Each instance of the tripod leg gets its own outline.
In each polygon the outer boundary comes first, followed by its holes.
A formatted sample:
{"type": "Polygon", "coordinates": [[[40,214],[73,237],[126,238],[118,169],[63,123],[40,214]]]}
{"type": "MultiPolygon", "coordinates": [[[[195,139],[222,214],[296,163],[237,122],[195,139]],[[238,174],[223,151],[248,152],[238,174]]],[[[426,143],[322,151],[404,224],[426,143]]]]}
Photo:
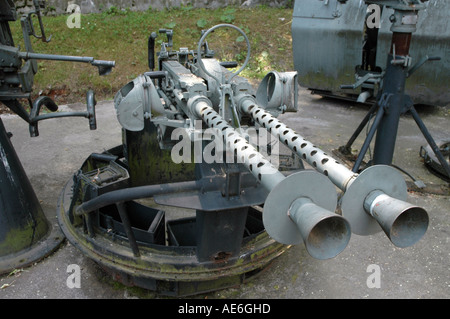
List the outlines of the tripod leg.
{"type": "Polygon", "coordinates": [[[359,125],[356,130],[348,141],[345,146],[342,146],[338,149],[344,154],[349,154],[351,151],[351,147],[353,143],[359,135],[363,129],[369,121],[373,113],[376,111],[377,107],[377,103],[374,103],[362,121],[359,125]]]}
{"type": "Polygon", "coordinates": [[[439,149],[431,135],[417,112],[414,107],[410,107],[410,111],[415,121],[425,138],[438,159],[440,163],[444,169],[448,177],[450,177],[450,168],[448,164],[439,149]]]}
{"type": "Polygon", "coordinates": [[[12,99],[14,100],[2,100],[1,102],[4,104],[28,123],[30,123],[30,116],[23,105],[16,99],[12,99]]]}
{"type": "Polygon", "coordinates": [[[380,106],[374,121],[368,133],[358,156],[352,169],[353,172],[357,172],[366,153],[369,146],[378,127],[384,114],[384,107],[380,106]]]}

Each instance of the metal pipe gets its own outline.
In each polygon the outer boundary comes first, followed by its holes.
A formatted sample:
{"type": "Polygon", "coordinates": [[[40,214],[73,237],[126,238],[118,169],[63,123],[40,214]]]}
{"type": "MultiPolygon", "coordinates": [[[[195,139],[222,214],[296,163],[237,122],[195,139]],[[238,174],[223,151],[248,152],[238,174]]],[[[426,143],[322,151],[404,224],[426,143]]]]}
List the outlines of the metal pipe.
{"type": "Polygon", "coordinates": [[[31,59],[55,60],[60,61],[75,62],[92,63],[95,59],[92,57],[71,56],[59,55],[47,54],[43,54],[30,52],[19,52],[19,57],[26,60],[31,59]]]}
{"type": "MultiPolygon", "coordinates": [[[[193,181],[141,186],[125,188],[108,192],[98,196],[77,206],[74,210],[74,215],[79,215],[88,214],[100,208],[120,202],[125,202],[133,200],[147,198],[159,195],[172,194],[185,192],[200,191],[205,192],[219,189],[226,181],[226,176],[217,176],[212,179],[210,178],[204,178],[199,180],[193,181]]],[[[256,182],[252,179],[248,178],[243,178],[241,184],[242,187],[252,187],[256,186],[256,182]]]]}
{"type": "Polygon", "coordinates": [[[120,202],[124,202],[132,200],[146,198],[162,194],[175,193],[187,191],[194,191],[202,189],[202,187],[206,186],[204,180],[195,181],[172,183],[157,185],[150,185],[121,189],[109,192],[101,195],[81,204],[75,208],[74,213],[76,215],[81,215],[86,214],[103,207],[120,202]]]}
{"type": "Polygon", "coordinates": [[[139,257],[141,255],[140,254],[137,242],[132,229],[128,214],[125,207],[124,202],[119,202],[115,204],[117,205],[116,206],[120,217],[127,236],[129,241],[130,247],[135,257],[139,257]]]}
{"type": "Polygon", "coordinates": [[[410,246],[416,242],[425,234],[428,224],[428,216],[426,212],[423,208],[412,205],[409,203],[399,200],[393,201],[392,197],[388,196],[379,190],[375,190],[368,195],[364,202],[365,209],[371,216],[377,220],[385,233],[394,244],[399,247],[406,247],[410,246]],[[394,210],[398,214],[391,214],[394,210]]]}
{"type": "MultiPolygon", "coordinates": [[[[268,130],[293,151],[317,170],[325,175],[339,188],[344,192],[341,209],[343,216],[349,217],[354,232],[363,235],[371,233],[374,227],[368,226],[371,222],[368,218],[375,220],[383,227],[383,219],[373,219],[365,207],[371,207],[376,198],[368,196],[374,190],[379,190],[392,205],[384,207],[392,215],[399,216],[404,213],[402,203],[407,194],[406,185],[404,181],[392,167],[382,165],[372,166],[370,170],[361,174],[355,173],[328,155],[274,117],[263,109],[257,106],[252,98],[241,98],[240,108],[242,112],[249,115],[257,122],[268,130]]],[[[420,207],[422,217],[409,220],[402,218],[397,219],[398,224],[404,223],[415,224],[408,229],[418,228],[426,230],[428,223],[428,217],[426,211],[420,207]]],[[[413,244],[425,233],[421,231],[415,236],[411,230],[409,234],[405,231],[400,234],[401,239],[395,240],[389,237],[395,245],[413,244]],[[404,239],[413,236],[414,240],[404,239]]]]}
{"type": "Polygon", "coordinates": [[[317,259],[326,259],[335,256],[329,256],[330,252],[339,252],[343,251],[348,243],[347,239],[342,240],[342,235],[350,231],[349,226],[345,223],[343,223],[328,211],[316,205],[308,197],[300,197],[293,202],[289,211],[289,216],[298,226],[303,237],[304,242],[307,247],[308,252],[317,259]],[[327,246],[327,251],[322,248],[327,246]]]}
{"type": "Polygon", "coordinates": [[[365,91],[363,92],[358,95],[357,102],[360,103],[365,103],[368,98],[371,97],[372,93],[369,91],[365,91]]]}
{"type": "Polygon", "coordinates": [[[396,57],[392,55],[388,55],[388,59],[385,76],[384,75],[383,81],[382,94],[380,98],[388,97],[385,102],[378,103],[384,105],[385,112],[378,126],[374,148],[373,161],[374,164],[379,164],[390,165],[392,162],[400,118],[404,107],[408,101],[408,97],[404,94],[398,92],[404,92],[406,81],[406,75],[407,69],[402,65],[392,63],[396,57]]]}
{"type": "Polygon", "coordinates": [[[71,62],[75,62],[90,63],[98,68],[100,75],[106,75],[110,73],[112,68],[115,67],[115,61],[97,60],[92,57],[68,56],[63,55],[43,54],[35,53],[26,51],[28,52],[18,52],[19,57],[25,60],[51,60],[71,62]]]}
{"type": "Polygon", "coordinates": [[[283,123],[260,107],[251,99],[244,99],[241,104],[241,111],[249,115],[258,123],[272,134],[278,137],[280,141],[296,153],[304,160],[320,172],[326,176],[337,186],[344,191],[357,176],[356,174],[321,150],[283,123]]]}
{"type": "Polygon", "coordinates": [[[357,159],[356,159],[352,170],[353,172],[357,172],[358,171],[366,153],[375,134],[378,127],[379,126],[383,116],[384,112],[384,108],[380,107],[376,115],[373,123],[368,133],[359,153],[357,159]]]}
{"type": "Polygon", "coordinates": [[[42,114],[35,117],[33,117],[31,122],[34,123],[43,120],[55,118],[68,117],[82,117],[89,118],[90,114],[87,112],[63,112],[59,113],[52,113],[42,114]]]}
{"type": "Polygon", "coordinates": [[[209,127],[214,128],[221,134],[227,147],[231,149],[236,156],[238,161],[244,164],[263,186],[269,191],[270,191],[286,177],[268,160],[260,153],[243,137],[232,127],[210,106],[204,101],[199,101],[198,103],[194,103],[193,106],[195,114],[201,118],[209,127]]]}

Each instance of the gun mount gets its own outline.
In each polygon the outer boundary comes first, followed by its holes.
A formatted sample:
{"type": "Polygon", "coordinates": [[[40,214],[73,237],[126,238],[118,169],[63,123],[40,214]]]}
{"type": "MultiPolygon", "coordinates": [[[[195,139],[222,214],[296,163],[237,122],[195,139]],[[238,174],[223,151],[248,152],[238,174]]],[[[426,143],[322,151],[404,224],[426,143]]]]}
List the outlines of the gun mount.
{"type": "Polygon", "coordinates": [[[297,111],[297,72],[271,72],[264,78],[256,92],[247,80],[238,74],[245,68],[250,56],[249,40],[242,30],[233,25],[221,24],[203,32],[196,50],[186,48],[172,49],[172,30],[159,30],[168,40],[162,43],[157,63],[159,69],[155,71],[154,45],[157,35],[154,31],[149,38],[149,70],[125,85],[116,95],[114,100],[117,117],[123,129],[123,144],[102,153],[93,153],[68,182],[61,194],[58,210],[59,223],[68,240],[125,284],[140,286],[163,294],[190,295],[238,284],[255,274],[292,245],[304,243],[309,254],[318,259],[332,258],[346,248],[352,230],[364,235],[384,230],[394,244],[400,247],[410,246],[422,237],[428,226],[428,216],[425,209],[406,203],[406,187],[403,178],[388,166],[375,166],[369,171],[356,174],[330,157],[277,119],[280,113],[297,111]],[[241,68],[237,63],[217,61],[206,40],[207,36],[219,28],[228,28],[241,34],[247,45],[247,56],[241,68]],[[283,166],[270,137],[292,150],[288,156],[296,165],[283,166]],[[336,213],[338,199],[335,185],[344,192],[342,215],[336,213]],[[314,169],[304,170],[303,160],[314,169]]]}
{"type": "Polygon", "coordinates": [[[18,47],[14,47],[14,43],[8,22],[17,20],[17,15],[14,4],[6,0],[1,0],[0,5],[3,16],[0,17],[2,36],[0,40],[0,101],[23,119],[30,124],[30,136],[38,136],[38,121],[57,117],[72,116],[79,116],[89,118],[90,129],[95,129],[95,100],[93,91],[89,91],[87,95],[87,112],[74,112],[39,115],[39,112],[42,106],[46,106],[49,111],[54,112],[58,110],[57,104],[48,97],[40,97],[32,102],[32,92],[34,77],[38,70],[36,60],[53,60],[71,62],[89,63],[97,67],[100,75],[105,75],[109,74],[115,65],[115,61],[109,61],[97,60],[92,57],[85,57],[45,54],[33,52],[30,35],[49,43],[51,37],[45,37],[45,32],[40,13],[40,8],[44,5],[44,1],[34,0],[35,10],[21,17],[20,21],[22,27],[25,50],[23,53],[18,47]],[[41,33],[40,35],[36,34],[32,18],[33,16],[37,16],[41,33]],[[27,99],[31,110],[28,114],[26,108],[19,101],[19,99],[27,99]]]}
{"type": "MultiPolygon", "coordinates": [[[[52,37],[46,37],[40,11],[45,2],[40,0],[33,0],[35,10],[20,18],[25,46],[25,52],[20,51],[15,45],[9,23],[17,20],[16,8],[12,0],[0,0],[0,101],[29,124],[30,135],[34,137],[39,135],[38,126],[39,121],[52,118],[80,116],[88,118],[91,131],[96,129],[95,104],[94,92],[89,89],[86,99],[87,108],[86,112],[58,112],[58,106],[50,97],[40,96],[33,101],[32,93],[34,77],[38,70],[36,60],[42,59],[90,63],[99,68],[100,75],[107,75],[115,65],[114,61],[102,61],[89,57],[83,57],[43,54],[33,52],[30,35],[49,43],[52,37]],[[37,17],[41,34],[37,33],[33,25],[33,17],[37,17]],[[22,99],[28,100],[30,111],[21,103],[22,99]],[[43,106],[53,113],[39,114],[43,106]]],[[[10,140],[11,136],[7,132],[0,119],[0,155],[1,159],[0,172],[0,273],[8,272],[15,268],[26,266],[44,257],[56,249],[64,238],[53,217],[47,218],[36,196],[10,140]]]]}

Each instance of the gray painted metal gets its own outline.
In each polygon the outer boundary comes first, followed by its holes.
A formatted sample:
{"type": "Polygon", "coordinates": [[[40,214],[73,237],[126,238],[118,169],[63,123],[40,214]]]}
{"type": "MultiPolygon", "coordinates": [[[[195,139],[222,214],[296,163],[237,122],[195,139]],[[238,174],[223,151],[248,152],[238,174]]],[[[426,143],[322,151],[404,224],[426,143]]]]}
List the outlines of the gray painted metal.
{"type": "Polygon", "coordinates": [[[376,190],[370,193],[366,198],[364,205],[366,211],[378,221],[383,230],[392,242],[398,247],[407,247],[412,245],[420,239],[425,233],[428,227],[429,221],[426,211],[422,208],[414,206],[404,201],[394,200],[390,197],[385,195],[382,191],[376,190]],[[398,215],[392,214],[392,206],[395,206],[394,211],[398,212],[398,215]]]}
{"type": "Polygon", "coordinates": [[[265,204],[263,218],[264,225],[269,235],[279,242],[293,244],[304,243],[309,253],[317,259],[331,259],[344,250],[350,239],[350,225],[345,219],[338,215],[330,212],[334,212],[336,208],[337,195],[333,185],[326,182],[326,177],[315,172],[304,170],[291,175],[274,187],[267,198],[265,204]],[[334,223],[334,227],[326,223],[334,223]]]}
{"type": "MultiPolygon", "coordinates": [[[[296,1],[294,6],[292,28],[294,67],[299,73],[299,84],[319,94],[328,95],[356,100],[361,91],[361,87],[354,89],[340,89],[341,85],[355,83],[355,67],[362,65],[362,52],[364,37],[364,24],[366,15],[367,5],[364,1],[331,1],[311,0],[307,1],[296,1]]],[[[412,99],[415,104],[440,105],[446,105],[450,103],[450,94],[448,87],[450,68],[450,29],[447,24],[450,19],[450,3],[446,0],[425,1],[426,8],[419,12],[416,32],[413,33],[410,54],[414,64],[426,56],[439,56],[442,60],[426,63],[409,78],[406,84],[406,92],[412,99]]],[[[390,29],[391,23],[388,18],[394,13],[393,9],[383,7],[378,34],[378,42],[376,48],[376,66],[383,70],[387,63],[387,57],[392,33],[390,29]]],[[[375,82],[375,97],[379,86],[375,82]]]]}
{"type": "Polygon", "coordinates": [[[311,256],[318,259],[328,259],[334,257],[344,250],[350,239],[350,226],[346,220],[335,213],[337,197],[335,188],[327,178],[314,171],[302,171],[286,177],[280,172],[237,132],[224,121],[222,117],[204,102],[200,102],[195,106],[196,112],[210,127],[216,128],[218,133],[222,135],[227,146],[235,153],[238,159],[243,159],[244,164],[266,189],[270,191],[264,205],[263,219],[266,230],[271,237],[283,244],[298,244],[303,241],[311,256]],[[308,201],[295,206],[291,206],[293,202],[302,199],[308,201]],[[323,228],[324,220],[328,221],[323,228]],[[295,218],[290,217],[290,211],[295,218]]]}
{"type": "MultiPolygon", "coordinates": [[[[349,217],[349,221],[353,232],[360,235],[368,235],[381,230],[377,223],[384,224],[385,221],[369,214],[365,207],[371,207],[375,199],[368,197],[371,191],[378,190],[382,191],[392,204],[386,208],[391,216],[395,216],[398,224],[410,224],[410,232],[402,232],[403,239],[390,240],[395,244],[405,245],[407,243],[413,244],[425,234],[417,229],[426,229],[428,224],[428,218],[425,211],[421,212],[422,218],[412,219],[404,216],[415,214],[412,207],[406,208],[400,202],[405,200],[407,195],[406,184],[400,173],[390,166],[382,165],[373,166],[358,175],[325,153],[310,142],[256,105],[248,100],[241,104],[241,110],[254,118],[256,122],[266,128],[273,134],[279,137],[280,141],[296,153],[317,170],[325,175],[338,187],[344,192],[341,202],[341,208],[342,214],[345,218],[349,217]]],[[[391,230],[386,233],[390,236],[391,230]]]]}

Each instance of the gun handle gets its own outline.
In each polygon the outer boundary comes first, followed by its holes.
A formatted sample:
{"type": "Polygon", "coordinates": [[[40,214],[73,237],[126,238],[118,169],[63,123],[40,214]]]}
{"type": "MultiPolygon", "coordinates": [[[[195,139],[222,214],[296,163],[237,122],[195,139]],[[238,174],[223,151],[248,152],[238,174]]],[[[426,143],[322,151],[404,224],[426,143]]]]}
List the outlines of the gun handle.
{"type": "Polygon", "coordinates": [[[156,32],[152,32],[148,40],[148,61],[149,69],[152,71],[154,71],[155,67],[155,40],[157,36],[156,32]]]}
{"type": "Polygon", "coordinates": [[[30,121],[29,125],[30,135],[31,137],[35,137],[39,136],[38,123],[39,122],[34,120],[39,114],[40,110],[43,105],[45,105],[50,111],[55,112],[59,109],[57,105],[50,97],[46,96],[39,96],[33,103],[33,105],[30,114],[30,121]]]}

